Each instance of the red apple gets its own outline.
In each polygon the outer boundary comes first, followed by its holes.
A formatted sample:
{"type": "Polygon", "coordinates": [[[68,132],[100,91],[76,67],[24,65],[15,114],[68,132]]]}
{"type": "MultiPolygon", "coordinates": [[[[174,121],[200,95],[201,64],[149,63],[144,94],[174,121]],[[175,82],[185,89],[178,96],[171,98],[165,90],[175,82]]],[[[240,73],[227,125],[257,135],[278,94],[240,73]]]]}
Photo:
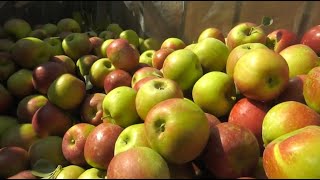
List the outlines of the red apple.
{"type": "Polygon", "coordinates": [[[320,93],[320,78],[319,80],[320,72],[320,67],[318,66],[309,71],[309,73],[308,73],[303,86],[303,95],[307,105],[313,109],[317,112],[320,113],[320,101],[318,97],[319,97],[320,93]]]}
{"type": "Polygon", "coordinates": [[[126,86],[131,87],[132,75],[127,72],[123,70],[119,69],[115,69],[106,76],[104,80],[104,90],[106,94],[117,87],[122,86],[126,86]]]}
{"type": "Polygon", "coordinates": [[[104,122],[95,127],[95,129],[89,134],[85,143],[84,150],[84,156],[86,161],[90,166],[101,169],[107,170],[108,167],[110,162],[114,156],[114,151],[115,143],[120,133],[122,132],[123,128],[115,124],[104,122]]]}
{"type": "Polygon", "coordinates": [[[133,48],[126,39],[115,39],[108,45],[107,50],[107,56],[115,67],[115,68],[124,70],[128,72],[134,70],[137,66],[139,62],[139,59],[140,55],[138,50],[133,48]]]}
{"type": "Polygon", "coordinates": [[[233,106],[228,117],[228,122],[237,124],[238,125],[242,126],[248,129],[254,134],[257,139],[260,146],[261,153],[263,151],[262,128],[262,126],[263,120],[266,114],[271,107],[269,104],[262,102],[246,98],[242,98],[233,106]]]}
{"type": "Polygon", "coordinates": [[[27,96],[19,101],[16,112],[17,117],[19,122],[22,123],[30,123],[32,122],[32,118],[36,111],[47,103],[48,101],[47,97],[44,96],[39,94],[34,94],[27,96]]]}
{"type": "Polygon", "coordinates": [[[36,111],[32,118],[32,125],[37,134],[41,137],[51,136],[58,136],[63,137],[63,136],[68,129],[72,126],[73,122],[71,118],[64,111],[55,105],[48,101],[47,103],[36,111]]]}
{"type": "Polygon", "coordinates": [[[165,60],[167,56],[173,52],[175,50],[168,48],[162,48],[164,49],[160,49],[156,51],[152,58],[152,66],[160,70],[162,67],[165,60]]]}
{"type": "Polygon", "coordinates": [[[46,95],[50,85],[51,85],[53,81],[61,75],[67,73],[67,71],[65,67],[61,64],[60,63],[52,62],[49,61],[38,66],[33,70],[32,75],[32,83],[36,90],[42,94],[46,95]]]}
{"type": "Polygon", "coordinates": [[[210,129],[214,127],[216,125],[221,123],[221,121],[215,116],[209,113],[205,113],[206,116],[208,120],[210,129]]]}
{"type": "Polygon", "coordinates": [[[133,74],[131,83],[131,87],[134,87],[137,82],[142,79],[147,77],[154,76],[158,78],[164,77],[163,76],[163,75],[161,71],[160,70],[153,67],[143,67],[138,70],[133,74]]]}
{"type": "Polygon", "coordinates": [[[81,106],[80,113],[81,118],[82,122],[88,123],[96,126],[102,123],[103,122],[102,118],[103,116],[102,103],[104,98],[106,94],[102,93],[95,93],[93,94],[86,94],[86,96],[81,106]]]}
{"type": "Polygon", "coordinates": [[[307,76],[306,74],[300,74],[302,75],[298,75],[289,79],[289,82],[286,88],[280,95],[276,100],[276,103],[280,103],[286,101],[297,101],[301,103],[306,104],[303,94],[303,87],[305,80],[307,76]]]}
{"type": "Polygon", "coordinates": [[[63,65],[67,70],[67,72],[71,74],[75,74],[76,66],[74,61],[69,57],[65,55],[57,55],[52,57],[51,56],[50,61],[59,63],[63,65]]]}
{"type": "Polygon", "coordinates": [[[210,28],[207,28],[201,32],[198,38],[198,42],[202,41],[204,39],[210,37],[215,38],[223,42],[224,44],[225,42],[225,38],[221,30],[217,28],[213,27],[208,27],[210,28]]]}
{"type": "Polygon", "coordinates": [[[72,164],[80,166],[85,166],[88,164],[87,163],[84,157],[84,148],[88,135],[92,132],[95,127],[94,125],[86,123],[78,123],[69,128],[65,133],[63,137],[62,146],[62,151],[65,158],[72,164]]]}
{"type": "Polygon", "coordinates": [[[159,77],[153,76],[148,76],[150,77],[146,77],[136,82],[133,88],[134,89],[138,92],[138,91],[142,85],[143,85],[147,82],[153,79],[158,78],[159,77]]]}
{"type": "Polygon", "coordinates": [[[172,37],[170,38],[168,38],[162,42],[160,49],[162,49],[169,48],[175,50],[184,49],[186,46],[187,45],[183,42],[184,41],[178,38],[172,37]]]}
{"type": "Polygon", "coordinates": [[[289,30],[285,29],[277,29],[267,35],[266,45],[271,49],[278,53],[280,52],[287,47],[292,46],[290,45],[298,44],[298,39],[297,35],[293,32],[289,30]]]}
{"type": "Polygon", "coordinates": [[[232,123],[225,122],[217,125],[211,129],[209,141],[207,145],[207,151],[204,153],[203,158],[206,168],[218,178],[236,178],[244,176],[250,176],[254,171],[259,159],[259,145],[257,140],[253,133],[248,129],[239,125],[232,123]]]}
{"type": "Polygon", "coordinates": [[[91,44],[92,48],[92,54],[96,55],[97,57],[101,57],[102,59],[101,48],[102,44],[104,41],[105,40],[99,37],[93,36],[95,37],[90,37],[89,40],[91,44]]]}
{"type": "Polygon", "coordinates": [[[320,25],[317,25],[312,27],[305,32],[304,33],[302,37],[300,43],[309,46],[311,48],[319,55],[320,55],[320,25]]]}
{"type": "Polygon", "coordinates": [[[24,170],[27,170],[29,167],[29,158],[27,150],[24,149],[20,147],[11,146],[13,147],[4,147],[0,149],[0,177],[5,178],[7,178],[16,174],[24,170]]]}

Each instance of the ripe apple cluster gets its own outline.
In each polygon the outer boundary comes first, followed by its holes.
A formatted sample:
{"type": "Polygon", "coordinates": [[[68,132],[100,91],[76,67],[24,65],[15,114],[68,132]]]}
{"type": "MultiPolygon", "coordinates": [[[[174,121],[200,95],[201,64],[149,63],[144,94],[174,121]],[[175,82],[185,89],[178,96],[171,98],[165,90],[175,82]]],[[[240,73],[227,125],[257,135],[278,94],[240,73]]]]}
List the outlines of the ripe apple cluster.
{"type": "Polygon", "coordinates": [[[35,25],[20,18],[10,18],[1,26],[0,43],[0,177],[9,179],[18,178],[87,179],[120,179],[219,178],[320,178],[318,167],[320,163],[319,149],[320,145],[320,69],[319,65],[320,45],[320,25],[315,26],[306,31],[301,37],[289,29],[276,29],[270,32],[264,31],[264,26],[272,24],[272,19],[264,18],[262,25],[251,22],[242,22],[232,27],[226,35],[217,27],[209,27],[203,30],[190,45],[178,37],[169,37],[162,39],[142,35],[117,23],[111,23],[101,30],[92,29],[85,31],[78,20],[71,18],[64,18],[55,23],[51,23],[35,25]]]}

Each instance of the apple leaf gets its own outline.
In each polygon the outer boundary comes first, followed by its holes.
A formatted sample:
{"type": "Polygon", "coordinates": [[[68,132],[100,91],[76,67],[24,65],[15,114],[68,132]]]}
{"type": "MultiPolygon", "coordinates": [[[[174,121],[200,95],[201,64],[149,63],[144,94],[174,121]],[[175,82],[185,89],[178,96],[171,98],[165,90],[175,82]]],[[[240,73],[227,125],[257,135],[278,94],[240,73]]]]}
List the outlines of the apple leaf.
{"type": "Polygon", "coordinates": [[[84,76],[86,86],[86,90],[89,90],[93,88],[93,86],[89,79],[88,75],[84,75],[83,78],[84,76]]]}
{"type": "Polygon", "coordinates": [[[264,26],[271,26],[269,25],[273,24],[273,19],[270,17],[264,16],[262,19],[262,23],[260,23],[264,26]]]}
{"type": "Polygon", "coordinates": [[[41,177],[41,178],[50,176],[57,168],[56,165],[49,161],[45,159],[41,159],[39,160],[33,165],[31,173],[35,176],[37,177],[41,177]]]}

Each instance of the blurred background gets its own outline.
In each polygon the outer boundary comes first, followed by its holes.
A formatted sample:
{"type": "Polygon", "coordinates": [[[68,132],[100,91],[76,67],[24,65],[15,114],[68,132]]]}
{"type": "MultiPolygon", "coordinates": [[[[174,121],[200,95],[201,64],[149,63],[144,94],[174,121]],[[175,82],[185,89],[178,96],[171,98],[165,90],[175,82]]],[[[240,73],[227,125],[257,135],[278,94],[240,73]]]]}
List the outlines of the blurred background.
{"type": "Polygon", "coordinates": [[[56,23],[61,19],[67,17],[72,17],[81,22],[83,30],[94,30],[99,31],[111,23],[117,23],[124,29],[134,29],[141,37],[154,37],[163,40],[169,37],[176,37],[181,38],[188,44],[196,41],[200,33],[206,28],[211,27],[215,27],[221,30],[225,36],[237,24],[241,22],[252,22],[260,25],[263,16],[267,16],[273,18],[273,24],[263,29],[268,33],[276,29],[283,28],[290,30],[296,33],[300,36],[310,27],[320,24],[320,1],[0,1],[0,20],[2,25],[7,18],[18,17],[23,18],[33,26],[44,23],[56,23]]]}

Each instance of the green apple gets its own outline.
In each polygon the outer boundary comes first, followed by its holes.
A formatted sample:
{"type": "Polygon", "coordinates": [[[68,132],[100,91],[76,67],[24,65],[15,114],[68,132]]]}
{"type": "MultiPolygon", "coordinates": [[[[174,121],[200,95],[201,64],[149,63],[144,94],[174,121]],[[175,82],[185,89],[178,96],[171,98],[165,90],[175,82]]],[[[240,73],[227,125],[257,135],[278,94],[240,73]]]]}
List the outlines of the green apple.
{"type": "Polygon", "coordinates": [[[141,121],[137,112],[135,102],[137,92],[132,88],[130,87],[124,86],[120,86],[110,91],[104,98],[102,106],[104,116],[103,120],[106,121],[111,122],[120,126],[123,128],[127,127],[133,124],[135,124],[141,122],[141,121]]]}
{"type": "Polygon", "coordinates": [[[161,71],[160,70],[153,67],[150,67],[146,66],[148,67],[143,67],[139,69],[133,74],[131,83],[131,87],[135,87],[136,84],[141,80],[148,77],[155,77],[159,78],[163,77],[163,75],[161,71]]]}
{"type": "Polygon", "coordinates": [[[135,101],[136,107],[137,112],[141,119],[144,121],[149,111],[157,104],[167,99],[174,98],[184,98],[183,92],[176,82],[170,79],[164,78],[154,78],[156,79],[152,79],[143,85],[142,85],[137,93],[135,101]]]}
{"type": "Polygon", "coordinates": [[[79,166],[75,165],[69,165],[62,168],[62,169],[55,179],[77,179],[85,170],[85,169],[79,166]]]}
{"type": "Polygon", "coordinates": [[[100,48],[102,58],[106,58],[107,56],[106,51],[107,53],[107,49],[108,45],[115,39],[109,39],[105,40],[102,44],[100,48]]]}
{"type": "Polygon", "coordinates": [[[150,147],[148,141],[146,137],[144,123],[137,123],[139,124],[134,124],[127,127],[122,131],[115,142],[114,155],[116,155],[120,153],[128,150],[134,147],[142,146],[146,147],[150,147]]]}
{"type": "Polygon", "coordinates": [[[161,49],[168,48],[175,50],[183,49],[187,46],[186,45],[183,40],[180,39],[175,37],[170,37],[172,38],[168,38],[163,41],[160,47],[161,49]]]}
{"type": "Polygon", "coordinates": [[[231,51],[227,59],[226,66],[226,73],[232,77],[233,79],[234,68],[240,57],[241,57],[245,54],[252,51],[252,50],[260,48],[265,48],[265,49],[269,48],[265,45],[260,43],[245,43],[247,44],[242,44],[238,46],[232,50],[231,51]]]}
{"type": "Polygon", "coordinates": [[[64,73],[66,74],[63,74],[57,78],[53,82],[49,87],[47,94],[49,101],[61,108],[65,110],[71,110],[76,108],[80,106],[82,102],[85,97],[86,91],[85,87],[85,83],[75,76],[68,73],[64,73]]]}
{"type": "Polygon", "coordinates": [[[320,125],[320,115],[315,111],[306,105],[299,102],[293,101],[287,101],[275,105],[267,112],[263,120],[262,127],[262,138],[265,146],[271,142],[275,139],[285,134],[304,127],[310,125],[320,125]]]}
{"type": "Polygon", "coordinates": [[[124,30],[119,26],[121,25],[114,23],[112,23],[108,25],[106,29],[108,31],[110,31],[114,33],[114,37],[115,39],[119,38],[120,33],[124,30]]]}
{"type": "Polygon", "coordinates": [[[307,126],[285,134],[279,137],[266,146],[263,155],[263,165],[267,178],[272,179],[316,179],[320,178],[320,173],[318,167],[320,160],[320,155],[318,150],[320,146],[320,127],[312,125],[311,126],[307,126]]]}
{"type": "Polygon", "coordinates": [[[104,89],[104,80],[107,75],[114,70],[115,70],[115,68],[114,66],[108,58],[102,58],[95,61],[90,68],[89,73],[89,79],[93,86],[100,89],[104,89]]]}
{"type": "Polygon", "coordinates": [[[199,106],[189,99],[176,98],[172,98],[163,101],[154,106],[149,112],[144,123],[145,124],[146,136],[150,144],[151,148],[158,152],[167,162],[177,164],[183,164],[191,161],[198,157],[207,145],[210,133],[209,128],[209,123],[203,110],[199,106]]]}
{"type": "Polygon", "coordinates": [[[201,32],[198,38],[198,42],[202,41],[202,40],[211,37],[209,38],[214,38],[219,40],[224,43],[225,43],[225,38],[221,30],[217,28],[213,27],[208,27],[210,28],[207,28],[201,32]]]}
{"type": "Polygon", "coordinates": [[[58,33],[65,32],[79,33],[81,32],[81,28],[78,22],[75,20],[71,18],[64,18],[60,20],[57,24],[57,29],[58,33]]]}
{"type": "Polygon", "coordinates": [[[287,63],[283,57],[279,54],[269,49],[259,48],[247,53],[240,58],[236,64],[234,68],[234,74],[233,76],[235,84],[237,88],[245,97],[260,101],[269,101],[273,100],[279,96],[285,89],[289,81],[289,68],[287,63]]]}
{"type": "Polygon", "coordinates": [[[139,63],[144,63],[150,66],[151,68],[152,66],[152,58],[156,51],[154,50],[147,50],[145,51],[141,54],[139,59],[139,63]]]}
{"type": "Polygon", "coordinates": [[[6,33],[12,36],[16,39],[18,40],[19,39],[27,37],[27,36],[32,30],[32,29],[29,23],[26,21],[22,19],[18,18],[11,18],[13,19],[9,19],[4,23],[3,27],[6,33]]]}
{"type": "Polygon", "coordinates": [[[86,169],[77,179],[105,179],[106,173],[108,173],[104,170],[103,170],[96,168],[88,168],[90,169],[86,169]]]}
{"type": "Polygon", "coordinates": [[[242,22],[244,23],[240,23],[232,28],[229,32],[226,38],[226,44],[229,48],[231,50],[238,46],[242,44],[251,43],[259,43],[266,44],[267,35],[262,28],[258,26],[254,23],[248,22],[242,22]]]}
{"type": "Polygon", "coordinates": [[[301,44],[295,44],[297,45],[292,45],[286,48],[279,52],[280,55],[285,59],[288,64],[289,68],[289,78],[299,75],[303,74],[307,74],[311,69],[317,66],[318,66],[318,55],[309,46],[301,44]]]}
{"type": "Polygon", "coordinates": [[[161,45],[161,43],[155,38],[150,37],[150,38],[145,39],[140,43],[139,47],[140,53],[142,53],[148,50],[155,50],[155,51],[160,49],[161,45]]]}
{"type": "Polygon", "coordinates": [[[5,82],[3,81],[7,81],[7,80],[12,74],[18,70],[18,68],[12,58],[11,54],[9,53],[4,52],[0,52],[0,81],[5,82]]]}
{"type": "Polygon", "coordinates": [[[32,77],[32,72],[31,70],[22,68],[14,73],[8,78],[7,83],[7,88],[10,93],[15,96],[19,98],[22,98],[29,95],[33,94],[35,91],[35,89],[32,82],[33,76],[32,77]]]}
{"type": "Polygon", "coordinates": [[[119,34],[119,38],[128,40],[129,43],[133,45],[137,48],[139,47],[139,37],[137,33],[133,30],[131,29],[126,30],[123,31],[119,34]]]}
{"type": "Polygon", "coordinates": [[[41,64],[48,61],[51,55],[50,47],[48,44],[41,40],[37,38],[31,37],[25,37],[27,38],[19,39],[12,48],[11,52],[13,59],[15,63],[24,68],[32,69],[41,64]]]}
{"type": "Polygon", "coordinates": [[[49,45],[51,52],[51,57],[57,55],[64,55],[64,51],[62,47],[62,42],[60,38],[54,37],[47,37],[49,38],[45,38],[43,41],[49,45]]]}
{"type": "Polygon", "coordinates": [[[226,74],[227,73],[216,71],[212,71],[214,72],[209,72],[202,76],[194,85],[192,91],[192,97],[195,103],[200,106],[202,110],[215,116],[219,118],[228,114],[232,108],[236,101],[236,90],[235,85],[231,77],[226,74]],[[214,107],[213,104],[220,104],[214,107]]]}
{"type": "Polygon", "coordinates": [[[71,33],[63,39],[62,43],[62,47],[64,51],[64,53],[75,61],[81,57],[81,56],[89,54],[92,48],[91,45],[89,38],[86,33],[71,33]]]}
{"type": "Polygon", "coordinates": [[[162,70],[163,74],[163,77],[166,78],[176,81],[180,87],[183,91],[190,90],[198,79],[203,75],[203,71],[198,57],[195,53],[190,50],[186,49],[181,49],[175,51],[168,55],[163,64],[162,70]]]}
{"type": "Polygon", "coordinates": [[[56,35],[58,31],[57,25],[55,24],[49,23],[47,23],[45,24],[40,28],[46,31],[49,37],[52,37],[56,35]]]}
{"type": "Polygon", "coordinates": [[[198,57],[199,60],[202,66],[204,72],[219,71],[225,71],[227,59],[229,55],[229,50],[227,46],[222,42],[221,41],[214,38],[206,38],[199,42],[198,42],[192,50],[198,57]]]}
{"type": "Polygon", "coordinates": [[[165,160],[161,155],[154,150],[148,147],[133,147],[133,148],[118,154],[112,159],[109,165],[107,170],[107,174],[106,178],[109,179],[170,179],[170,173],[167,162],[165,160]]]}

